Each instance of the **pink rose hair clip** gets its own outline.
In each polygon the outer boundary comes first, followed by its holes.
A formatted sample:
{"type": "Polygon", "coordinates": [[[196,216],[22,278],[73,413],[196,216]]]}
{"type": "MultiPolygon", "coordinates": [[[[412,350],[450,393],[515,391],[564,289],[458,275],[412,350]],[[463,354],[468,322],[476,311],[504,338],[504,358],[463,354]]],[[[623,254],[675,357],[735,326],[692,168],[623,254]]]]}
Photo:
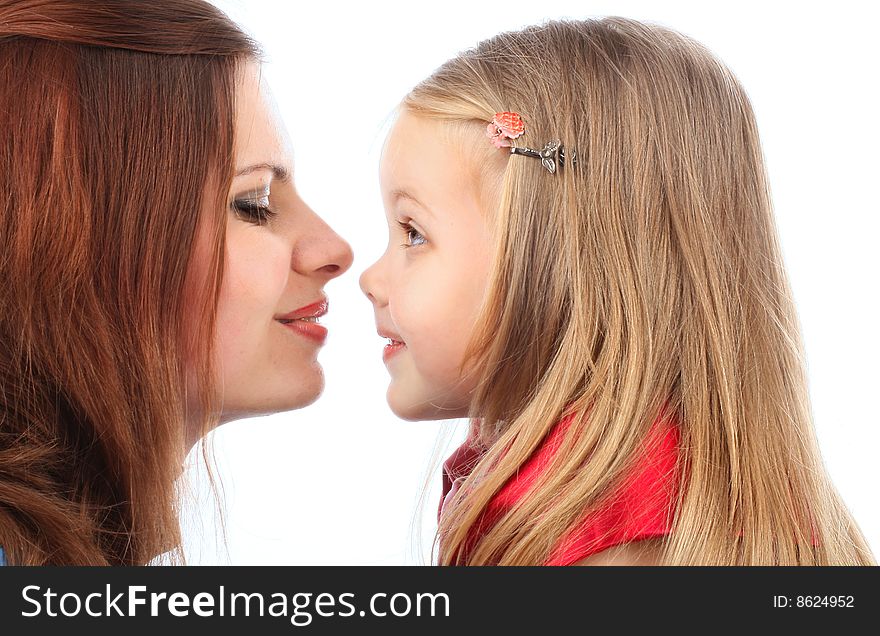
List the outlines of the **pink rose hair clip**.
{"type": "MultiPolygon", "coordinates": [[[[510,147],[510,153],[530,157],[539,158],[544,168],[553,175],[557,172],[557,165],[563,166],[566,159],[565,151],[560,141],[556,140],[547,142],[541,150],[517,146],[515,140],[525,133],[525,125],[521,115],[515,112],[505,111],[494,114],[492,122],[487,125],[487,133],[493,145],[497,148],[510,147]]],[[[577,163],[577,153],[571,150],[571,162],[573,166],[577,163]]]]}
{"type": "Polygon", "coordinates": [[[512,147],[515,145],[511,142],[523,134],[525,129],[524,123],[521,117],[517,112],[498,112],[494,116],[491,123],[487,127],[487,133],[491,141],[496,148],[508,147],[512,147]]]}

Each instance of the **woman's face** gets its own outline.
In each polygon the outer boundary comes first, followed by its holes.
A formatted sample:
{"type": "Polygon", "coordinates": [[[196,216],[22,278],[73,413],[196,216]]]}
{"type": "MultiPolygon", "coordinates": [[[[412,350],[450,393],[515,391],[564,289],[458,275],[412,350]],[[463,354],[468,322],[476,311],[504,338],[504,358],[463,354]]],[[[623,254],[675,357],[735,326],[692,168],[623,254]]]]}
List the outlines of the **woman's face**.
{"type": "Polygon", "coordinates": [[[488,205],[475,166],[492,162],[492,146],[484,136],[475,135],[465,147],[449,135],[443,124],[417,117],[403,110],[387,140],[381,160],[380,179],[389,233],[389,243],[383,256],[360,276],[361,288],[373,304],[379,336],[389,339],[383,357],[392,380],[386,396],[393,413],[407,420],[443,419],[468,416],[477,377],[473,369],[463,365],[486,289],[490,260],[490,236],[484,212],[488,205]]]}
{"type": "Polygon", "coordinates": [[[316,358],[326,336],[326,328],[318,324],[327,307],[326,283],[346,271],[352,263],[352,249],[298,195],[293,182],[294,172],[290,142],[256,64],[248,64],[239,75],[236,97],[235,147],[236,169],[227,201],[226,226],[226,258],[217,314],[215,361],[222,404],[220,422],[303,407],[315,401],[323,389],[323,372],[316,358]]]}

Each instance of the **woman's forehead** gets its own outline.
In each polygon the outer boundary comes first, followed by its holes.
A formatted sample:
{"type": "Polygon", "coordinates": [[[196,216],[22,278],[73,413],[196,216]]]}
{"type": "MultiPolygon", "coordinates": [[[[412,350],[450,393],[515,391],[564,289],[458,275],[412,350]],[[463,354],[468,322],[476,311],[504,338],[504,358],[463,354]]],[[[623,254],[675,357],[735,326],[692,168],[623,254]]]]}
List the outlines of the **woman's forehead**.
{"type": "Polygon", "coordinates": [[[249,63],[241,68],[236,87],[236,105],[235,148],[237,168],[261,164],[283,166],[290,173],[293,160],[293,151],[291,142],[269,88],[262,76],[259,64],[249,63]]]}

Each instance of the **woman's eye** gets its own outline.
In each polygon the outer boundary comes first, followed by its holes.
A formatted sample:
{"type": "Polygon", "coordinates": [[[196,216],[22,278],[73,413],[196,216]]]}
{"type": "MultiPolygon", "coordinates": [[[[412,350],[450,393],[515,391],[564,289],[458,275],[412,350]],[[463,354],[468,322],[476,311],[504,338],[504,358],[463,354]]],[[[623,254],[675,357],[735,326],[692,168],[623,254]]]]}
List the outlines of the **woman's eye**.
{"type": "Polygon", "coordinates": [[[404,232],[407,238],[407,242],[402,245],[406,248],[413,247],[425,244],[426,240],[417,229],[408,223],[404,222],[398,221],[399,225],[404,232]]]}
{"type": "Polygon", "coordinates": [[[237,199],[233,201],[232,208],[238,217],[245,221],[261,225],[263,225],[272,219],[276,213],[269,208],[269,201],[268,196],[255,199],[237,199]]]}

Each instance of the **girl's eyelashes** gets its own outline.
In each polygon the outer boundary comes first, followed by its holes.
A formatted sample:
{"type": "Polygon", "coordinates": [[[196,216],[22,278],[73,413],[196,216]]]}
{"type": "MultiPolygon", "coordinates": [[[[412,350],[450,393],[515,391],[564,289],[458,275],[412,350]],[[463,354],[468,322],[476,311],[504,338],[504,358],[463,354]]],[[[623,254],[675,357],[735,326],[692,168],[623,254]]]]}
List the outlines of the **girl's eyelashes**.
{"type": "Polygon", "coordinates": [[[234,199],[231,206],[237,217],[245,221],[259,225],[263,225],[267,223],[277,214],[269,208],[269,194],[262,194],[256,197],[234,199]]]}
{"type": "Polygon", "coordinates": [[[409,222],[397,221],[398,224],[405,234],[407,238],[407,242],[401,245],[405,248],[416,247],[426,243],[425,237],[415,228],[409,222]]]}

